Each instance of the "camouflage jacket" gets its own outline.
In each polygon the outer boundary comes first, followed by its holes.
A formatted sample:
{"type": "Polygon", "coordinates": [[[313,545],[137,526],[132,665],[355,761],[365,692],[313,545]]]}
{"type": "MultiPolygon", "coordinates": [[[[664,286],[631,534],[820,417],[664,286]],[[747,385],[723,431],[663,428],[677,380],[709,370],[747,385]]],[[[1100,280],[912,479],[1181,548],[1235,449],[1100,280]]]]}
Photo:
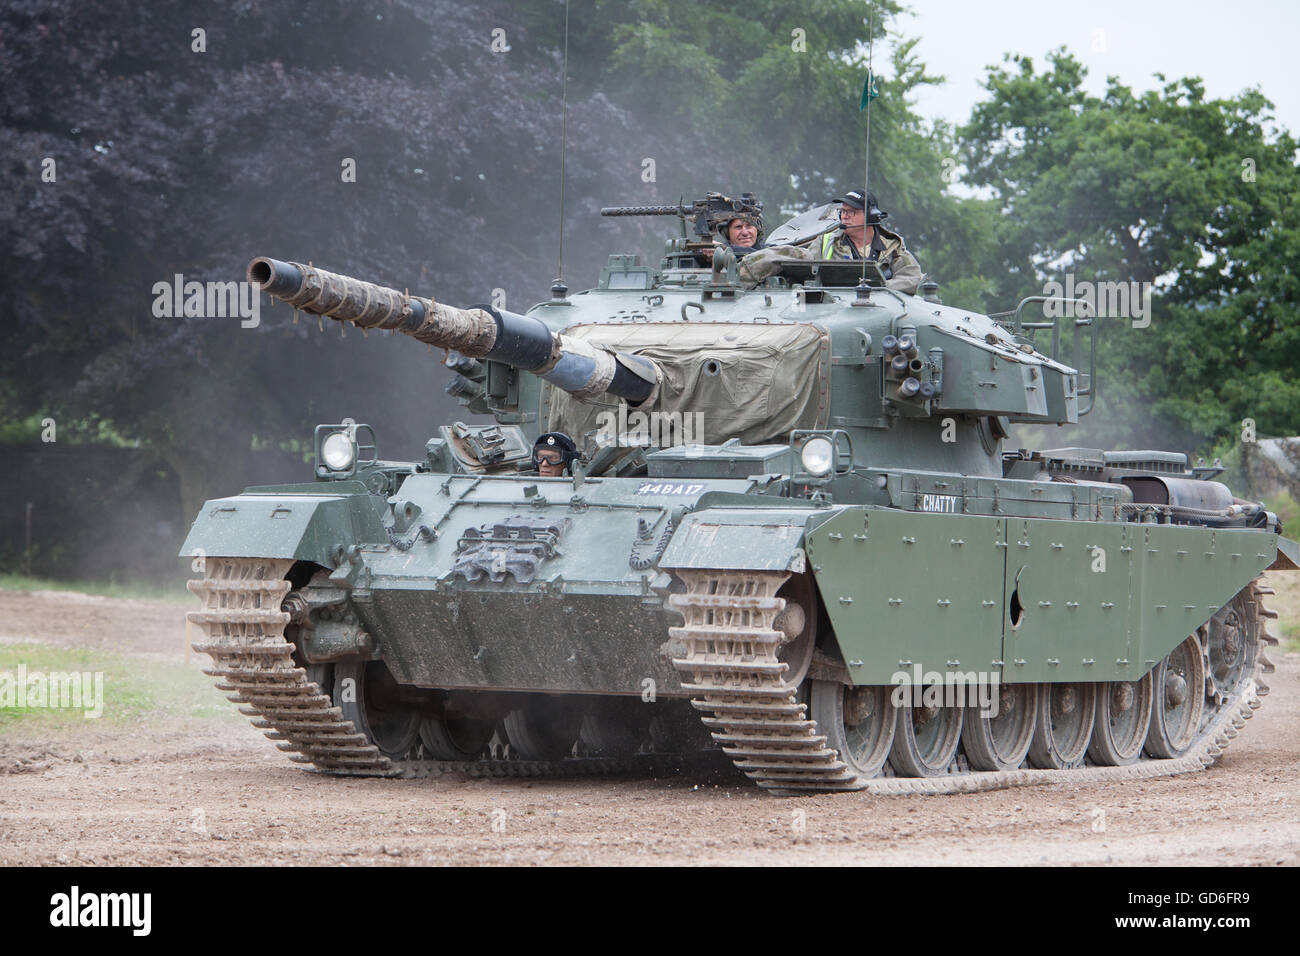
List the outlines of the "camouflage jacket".
{"type": "MultiPolygon", "coordinates": [[[[923,275],[915,257],[907,250],[902,237],[877,224],[873,227],[874,231],[868,258],[879,263],[888,288],[908,294],[917,294],[923,275]]],[[[816,252],[818,258],[833,259],[860,259],[862,258],[842,228],[815,238],[804,246],[816,252]]]]}
{"type": "MultiPolygon", "coordinates": [[[[746,286],[752,288],[779,270],[781,260],[797,259],[808,260],[822,258],[823,244],[827,245],[825,258],[860,258],[843,232],[838,230],[815,238],[800,246],[767,246],[744,257],[738,268],[739,276],[746,286]]],[[[901,237],[877,225],[873,237],[871,258],[879,263],[886,278],[886,287],[907,294],[916,294],[923,277],[919,264],[907,249],[901,237]]]]}

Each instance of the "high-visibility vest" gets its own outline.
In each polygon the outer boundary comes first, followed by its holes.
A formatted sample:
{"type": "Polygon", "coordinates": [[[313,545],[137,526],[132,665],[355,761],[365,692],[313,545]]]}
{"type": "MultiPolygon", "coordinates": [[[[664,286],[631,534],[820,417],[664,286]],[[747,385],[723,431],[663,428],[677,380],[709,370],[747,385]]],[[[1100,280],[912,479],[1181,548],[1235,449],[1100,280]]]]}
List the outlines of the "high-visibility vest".
{"type": "MultiPolygon", "coordinates": [[[[837,233],[834,229],[822,235],[821,254],[820,258],[825,259],[833,258],[832,248],[837,237],[837,233]]],[[[847,256],[844,258],[851,258],[847,256]]]]}
{"type": "MultiPolygon", "coordinates": [[[[821,259],[827,259],[834,258],[832,249],[838,234],[833,230],[822,235],[821,246],[821,259]]],[[[873,261],[877,261],[883,275],[887,279],[892,278],[892,270],[888,263],[879,261],[876,250],[871,247],[867,257],[873,261]]],[[[858,257],[845,255],[841,258],[849,259],[858,257]]]]}

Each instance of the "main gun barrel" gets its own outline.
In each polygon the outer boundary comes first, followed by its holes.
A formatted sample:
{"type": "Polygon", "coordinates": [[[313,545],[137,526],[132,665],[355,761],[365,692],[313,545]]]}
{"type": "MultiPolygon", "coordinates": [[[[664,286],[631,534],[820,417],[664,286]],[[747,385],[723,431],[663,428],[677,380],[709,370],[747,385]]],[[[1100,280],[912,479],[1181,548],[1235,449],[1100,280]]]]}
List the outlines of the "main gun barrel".
{"type": "Polygon", "coordinates": [[[655,363],[644,357],[610,351],[549,329],[537,318],[484,306],[462,309],[307,265],[258,256],[247,268],[248,281],[297,309],[368,329],[375,328],[401,332],[429,345],[455,350],[466,356],[501,362],[530,372],[586,400],[608,393],[637,405],[654,395],[659,377],[655,363]]]}

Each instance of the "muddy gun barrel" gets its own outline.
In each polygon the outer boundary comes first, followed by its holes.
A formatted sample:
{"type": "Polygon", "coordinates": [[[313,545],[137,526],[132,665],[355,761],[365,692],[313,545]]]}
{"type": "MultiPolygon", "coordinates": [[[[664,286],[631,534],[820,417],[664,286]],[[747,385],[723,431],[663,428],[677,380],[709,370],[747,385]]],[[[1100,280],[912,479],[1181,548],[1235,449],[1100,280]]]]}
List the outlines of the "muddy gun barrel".
{"type": "Polygon", "coordinates": [[[456,351],[471,358],[495,361],[528,371],[582,399],[591,399],[608,392],[636,406],[656,393],[660,376],[656,364],[649,359],[594,346],[573,337],[553,332],[537,318],[482,306],[463,309],[296,262],[257,257],[248,265],[247,279],[268,294],[300,310],[363,328],[397,331],[427,344],[456,351]]]}

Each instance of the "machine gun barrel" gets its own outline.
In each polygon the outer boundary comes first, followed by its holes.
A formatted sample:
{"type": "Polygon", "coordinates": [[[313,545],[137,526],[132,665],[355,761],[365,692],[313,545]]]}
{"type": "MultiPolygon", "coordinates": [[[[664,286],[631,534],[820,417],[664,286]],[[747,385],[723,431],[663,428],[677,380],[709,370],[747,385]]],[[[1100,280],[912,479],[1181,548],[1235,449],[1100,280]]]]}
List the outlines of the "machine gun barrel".
{"type": "Polygon", "coordinates": [[[635,206],[603,207],[600,212],[600,216],[613,217],[640,216],[693,216],[693,208],[677,205],[649,205],[647,206],[635,206]]]}
{"type": "Polygon", "coordinates": [[[652,216],[676,216],[693,220],[695,234],[700,237],[709,237],[715,227],[741,215],[757,217],[761,215],[762,205],[751,193],[745,193],[737,200],[712,191],[704,199],[694,201],[691,205],[681,204],[605,207],[601,209],[601,215],[609,217],[652,216]]]}
{"type": "Polygon", "coordinates": [[[247,279],[272,296],[306,312],[362,327],[399,331],[429,345],[454,350],[465,356],[499,362],[531,372],[584,400],[608,393],[637,405],[657,392],[659,373],[653,360],[593,346],[582,340],[554,332],[537,318],[482,306],[462,309],[299,263],[257,257],[248,266],[247,279]]]}

